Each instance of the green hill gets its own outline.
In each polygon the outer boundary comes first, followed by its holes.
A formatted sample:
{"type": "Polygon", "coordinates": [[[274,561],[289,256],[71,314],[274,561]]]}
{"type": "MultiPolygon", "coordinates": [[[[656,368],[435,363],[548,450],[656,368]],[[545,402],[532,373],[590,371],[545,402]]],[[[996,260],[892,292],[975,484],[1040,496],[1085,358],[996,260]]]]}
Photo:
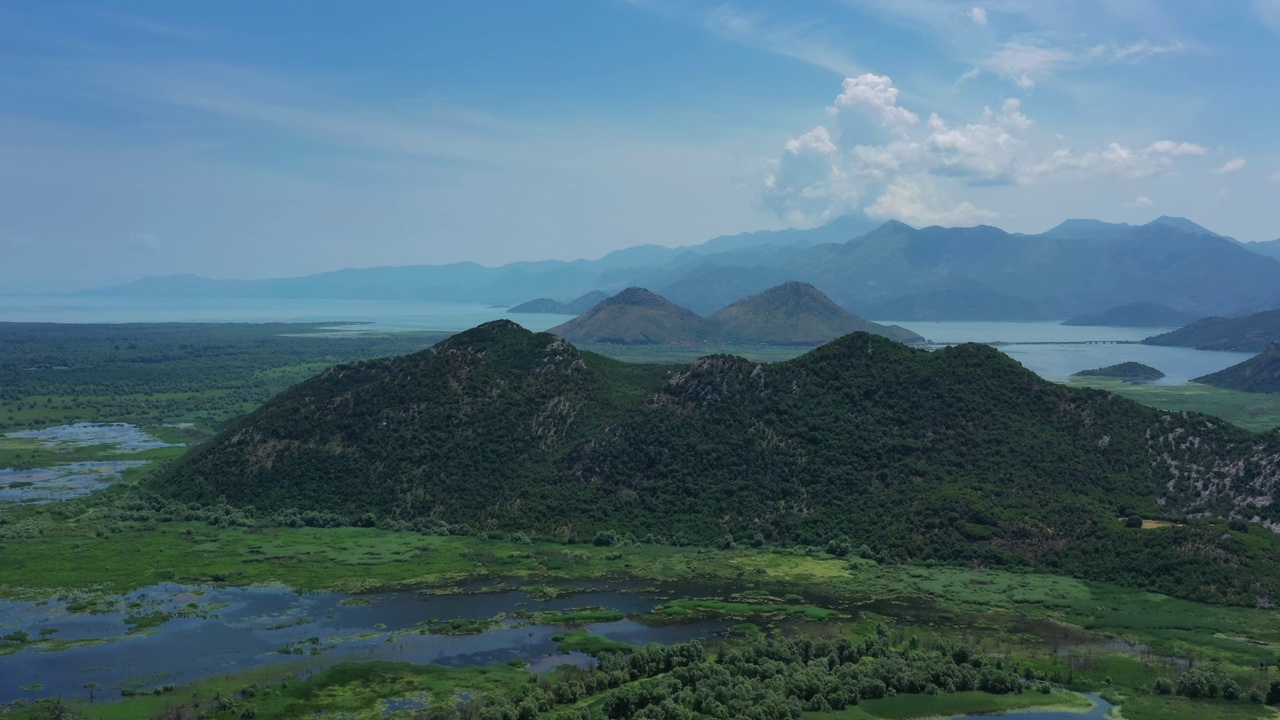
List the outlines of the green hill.
{"type": "Polygon", "coordinates": [[[513,314],[524,314],[528,313],[543,314],[567,314],[563,312],[564,304],[551,298],[538,298],[514,306],[508,309],[506,313],[513,314]]]}
{"type": "Polygon", "coordinates": [[[374,518],[424,527],[447,525],[588,541],[601,531],[662,536],[673,542],[745,541],[867,545],[885,559],[1036,567],[1203,599],[1252,604],[1265,595],[1280,597],[1280,564],[1265,544],[1241,545],[1219,525],[1191,525],[1154,532],[1126,530],[1116,516],[1232,515],[1277,522],[1280,504],[1272,502],[1280,476],[1280,436],[1257,436],[1207,416],[1156,411],[1108,393],[1045,382],[996,349],[970,344],[928,352],[865,333],[849,335],[790,361],[765,365],[730,356],[709,356],[685,367],[630,365],[578,350],[561,338],[500,321],[480,326],[414,355],[338,366],[287,391],[184,458],[150,484],[156,492],[185,501],[249,506],[292,522],[304,522],[308,511],[374,518]]]}
{"type": "Polygon", "coordinates": [[[1164,373],[1157,369],[1137,362],[1126,362],[1101,368],[1081,371],[1073,374],[1073,377],[1105,377],[1129,380],[1137,380],[1146,381],[1157,380],[1165,377],[1164,373]]]}
{"type": "Polygon", "coordinates": [[[907,343],[923,343],[924,337],[899,326],[886,326],[865,320],[840,307],[810,284],[792,281],[739,301],[709,316],[717,337],[723,341],[791,345],[817,345],[854,332],[867,332],[907,343]]]}
{"type": "Polygon", "coordinates": [[[579,315],[587,311],[608,297],[606,293],[599,291],[591,291],[567,303],[562,303],[551,298],[540,298],[518,304],[507,310],[508,313],[522,314],[529,313],[579,315]]]}
{"type": "Polygon", "coordinates": [[[588,344],[656,344],[705,341],[711,334],[710,324],[703,318],[645,289],[634,287],[606,299],[576,318],[553,328],[549,332],[577,343],[588,344]]]}
{"type": "Polygon", "coordinates": [[[1198,315],[1151,303],[1142,302],[1118,306],[1100,313],[1081,315],[1066,320],[1061,324],[1072,326],[1150,327],[1181,327],[1200,319],[1198,315]]]}
{"type": "Polygon", "coordinates": [[[581,315],[609,297],[608,294],[602,291],[591,291],[563,305],[562,312],[566,314],[581,315]]]}
{"type": "Polygon", "coordinates": [[[1280,342],[1273,342],[1266,350],[1250,359],[1212,374],[1196,378],[1194,382],[1247,392],[1280,393],[1280,342]]]}
{"type": "Polygon", "coordinates": [[[1211,317],[1200,320],[1180,329],[1143,340],[1143,344],[1188,347],[1205,350],[1252,352],[1262,352],[1272,343],[1280,340],[1280,310],[1269,310],[1237,318],[1211,317]]]}

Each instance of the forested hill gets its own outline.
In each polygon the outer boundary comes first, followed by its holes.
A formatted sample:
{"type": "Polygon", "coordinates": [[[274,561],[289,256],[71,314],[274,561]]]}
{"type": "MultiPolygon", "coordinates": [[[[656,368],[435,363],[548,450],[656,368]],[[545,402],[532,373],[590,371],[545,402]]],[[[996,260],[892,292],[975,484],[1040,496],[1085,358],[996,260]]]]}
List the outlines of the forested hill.
{"type": "Polygon", "coordinates": [[[1205,318],[1174,331],[1145,339],[1143,344],[1188,347],[1204,350],[1259,352],[1264,350],[1272,343],[1280,340],[1280,310],[1270,310],[1235,318],[1219,317],[1205,318]]]}
{"type": "Polygon", "coordinates": [[[1280,393],[1280,341],[1272,343],[1266,350],[1250,359],[1212,374],[1196,378],[1195,382],[1248,392],[1280,393]]]}
{"type": "Polygon", "coordinates": [[[1265,592],[1280,598],[1279,566],[1261,550],[1245,552],[1221,526],[1172,528],[1155,532],[1125,530],[1116,516],[1241,515],[1280,522],[1280,507],[1271,503],[1280,475],[1280,438],[1254,435],[1207,416],[1163,413],[1104,392],[1049,384],[993,348],[969,344],[926,353],[870,334],[854,333],[788,362],[765,365],[730,356],[710,356],[685,367],[629,365],[578,350],[562,339],[500,320],[463,333],[416,355],[338,366],[287,391],[181,461],[153,484],[157,491],[187,502],[225,502],[286,516],[315,511],[424,524],[463,524],[479,529],[588,540],[606,530],[680,540],[865,545],[883,558],[954,562],[1022,563],[1207,599],[1252,603],[1265,592]]]}

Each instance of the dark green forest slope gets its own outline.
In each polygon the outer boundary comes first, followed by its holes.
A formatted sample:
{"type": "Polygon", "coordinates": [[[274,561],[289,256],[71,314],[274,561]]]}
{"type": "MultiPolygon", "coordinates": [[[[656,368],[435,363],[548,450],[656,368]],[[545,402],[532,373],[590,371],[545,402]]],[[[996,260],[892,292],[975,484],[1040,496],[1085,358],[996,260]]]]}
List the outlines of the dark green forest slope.
{"type": "Polygon", "coordinates": [[[1208,375],[1196,378],[1195,382],[1248,392],[1280,393],[1280,341],[1272,343],[1265,351],[1243,362],[1208,375]]]}
{"type": "Polygon", "coordinates": [[[1160,370],[1141,363],[1130,361],[1100,368],[1084,370],[1074,373],[1071,377],[1105,377],[1132,380],[1151,381],[1164,378],[1165,374],[1160,370]]]}
{"type": "Polygon", "coordinates": [[[1236,318],[1218,317],[1205,318],[1174,331],[1144,339],[1143,344],[1167,346],[1190,347],[1202,350],[1260,352],[1273,342],[1280,341],[1280,310],[1270,310],[1236,318]]]}
{"type": "Polygon", "coordinates": [[[864,333],[852,334],[790,361],[765,366],[732,356],[710,356],[686,367],[629,365],[578,350],[562,339],[499,320],[465,332],[416,355],[338,366],[285,392],[184,459],[153,484],[158,492],[186,502],[227,503],[278,513],[309,510],[529,533],[546,537],[592,539],[600,530],[661,535],[672,541],[822,543],[871,548],[881,559],[1029,565],[1195,597],[1249,603],[1268,593],[1280,596],[1275,552],[1241,542],[1221,525],[1197,524],[1151,532],[1124,529],[1117,516],[1135,514],[1176,519],[1195,514],[1280,521],[1280,509],[1271,503],[1280,474],[1280,436],[1257,436],[1206,416],[1157,411],[1101,391],[1071,388],[1044,381],[995,349],[969,344],[928,353],[864,333]]]}

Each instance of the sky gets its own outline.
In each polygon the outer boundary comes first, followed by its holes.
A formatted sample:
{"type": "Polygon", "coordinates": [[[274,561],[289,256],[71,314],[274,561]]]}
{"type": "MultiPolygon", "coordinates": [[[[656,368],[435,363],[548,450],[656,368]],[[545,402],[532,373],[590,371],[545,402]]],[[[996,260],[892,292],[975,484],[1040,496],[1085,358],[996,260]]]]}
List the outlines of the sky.
{"type": "Polygon", "coordinates": [[[0,292],[58,291],[176,273],[245,278],[301,275],[340,268],[473,261],[491,266],[517,260],[593,258],[635,244],[685,245],[746,230],[812,226],[846,213],[922,226],[991,224],[1017,232],[1039,232],[1073,216],[1140,223],[1165,214],[1186,217],[1246,242],[1280,238],[1280,73],[1280,0],[970,0],[799,0],[792,2],[661,0],[175,2],[143,0],[85,3],[0,0],[0,292]]]}

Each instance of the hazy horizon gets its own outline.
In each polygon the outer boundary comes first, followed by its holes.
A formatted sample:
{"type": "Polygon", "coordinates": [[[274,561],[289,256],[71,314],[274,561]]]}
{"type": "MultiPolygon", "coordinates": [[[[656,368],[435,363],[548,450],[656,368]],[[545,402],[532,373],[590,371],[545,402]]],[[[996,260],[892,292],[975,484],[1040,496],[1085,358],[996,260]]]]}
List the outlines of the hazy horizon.
{"type": "Polygon", "coordinates": [[[1039,233],[1070,217],[1139,224],[1159,215],[1179,215],[1244,242],[1280,238],[1271,209],[1280,190],[1280,141],[1269,128],[1280,94],[1267,68],[1280,62],[1280,1],[1230,4],[911,0],[834,0],[799,9],[749,1],[609,0],[598,2],[419,4],[379,13],[354,2],[295,9],[240,1],[198,6],[126,0],[109,6],[0,6],[7,61],[0,71],[0,239],[2,292],[66,291],[186,272],[212,278],[294,277],[347,268],[476,262],[491,267],[524,260],[595,258],[634,245],[684,246],[739,232],[813,226],[844,214],[921,226],[991,224],[1012,232],[1039,233]]]}
{"type": "MultiPolygon", "coordinates": [[[[365,270],[385,268],[463,264],[470,264],[492,269],[520,263],[555,262],[590,262],[599,260],[613,252],[628,249],[625,247],[612,249],[594,257],[561,258],[543,257],[514,260],[506,263],[487,264],[469,260],[461,260],[448,263],[408,263],[400,265],[376,265],[336,267],[298,275],[264,275],[256,277],[219,276],[190,271],[128,278],[120,282],[107,285],[101,284],[91,284],[80,287],[70,287],[58,292],[74,292],[128,284],[135,281],[153,278],[178,277],[188,276],[211,280],[267,280],[284,279],[320,275],[348,270],[365,270]]],[[[1037,232],[1025,233],[1031,235],[1047,232],[1063,222],[1074,220],[1097,220],[1094,218],[1069,218],[1037,232]]],[[[664,245],[660,243],[649,243],[674,249],[695,246],[716,238],[706,238],[701,241],[679,246],[664,245]]],[[[39,292],[21,291],[15,294],[26,295],[39,295],[39,292]]],[[[1253,242],[1266,242],[1243,240],[1247,244],[1253,242]]],[[[1148,222],[1154,222],[1159,218],[1151,218],[1148,222]]],[[[1138,226],[1146,223],[1129,223],[1138,226]]],[[[743,233],[758,232],[749,230],[743,233]]],[[[1214,228],[1205,228],[1212,232],[1214,228]]]]}

